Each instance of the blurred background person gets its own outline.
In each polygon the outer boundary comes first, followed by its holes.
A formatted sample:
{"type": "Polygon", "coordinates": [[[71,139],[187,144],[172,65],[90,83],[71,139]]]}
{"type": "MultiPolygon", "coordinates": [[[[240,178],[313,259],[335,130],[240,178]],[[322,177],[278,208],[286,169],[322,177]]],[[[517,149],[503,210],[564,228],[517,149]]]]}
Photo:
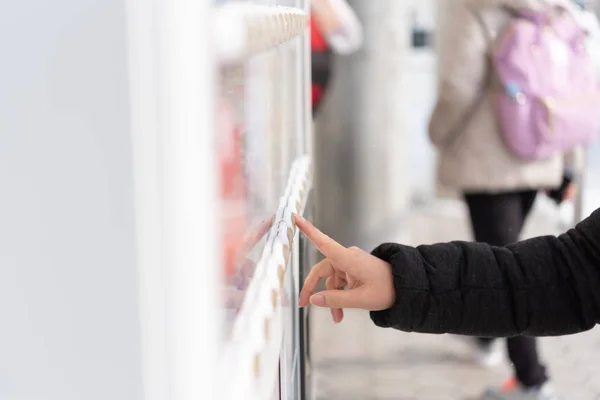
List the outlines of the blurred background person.
{"type": "MultiPolygon", "coordinates": [[[[527,90],[535,86],[526,79],[537,80],[543,71],[520,75],[507,82],[499,74],[498,65],[506,61],[512,38],[503,35],[510,29],[513,35],[525,34],[516,27],[515,21],[532,22],[533,29],[549,29],[557,40],[548,45],[557,46],[545,48],[546,41],[541,42],[540,53],[551,60],[550,70],[563,67],[557,63],[569,63],[571,47],[563,46],[562,27],[566,27],[566,35],[592,29],[582,25],[590,23],[590,14],[584,14],[582,8],[567,0],[460,0],[455,3],[449,34],[444,38],[446,51],[441,61],[438,99],[430,121],[429,136],[439,153],[438,180],[441,186],[461,193],[468,207],[475,241],[501,246],[517,241],[539,192],[545,192],[558,203],[572,199],[575,194],[574,181],[581,166],[582,150],[580,146],[560,149],[552,155],[539,155],[520,138],[511,142],[509,135],[520,129],[513,125],[525,118],[522,106],[531,93],[527,90]],[[493,96],[514,95],[515,115],[511,117],[492,100],[491,92],[497,89],[493,96]],[[561,19],[561,28],[553,26],[553,17],[567,15],[572,14],[576,19],[561,19]],[[557,55],[552,51],[558,46],[561,53],[557,55]],[[501,51],[504,59],[494,57],[501,51]]],[[[488,389],[482,399],[555,399],[556,395],[544,366],[539,359],[536,340],[529,337],[516,337],[507,339],[508,355],[514,366],[514,376],[498,389],[488,389]]],[[[501,362],[501,351],[491,338],[468,338],[472,347],[474,359],[481,365],[491,366],[501,362]]],[[[529,53],[510,60],[512,71],[532,71],[528,65],[540,64],[529,60],[537,54],[533,46],[529,53]]],[[[584,71],[567,71],[559,75],[565,80],[584,71]]],[[[522,135],[535,135],[531,124],[526,126],[531,132],[518,131],[522,135]]],[[[589,110],[598,110],[597,104],[589,103],[589,110]]],[[[593,15],[591,26],[598,23],[593,15]]],[[[582,105],[580,112],[584,113],[586,105],[582,105]]],[[[494,318],[482,314],[481,318],[494,318]]]]}
{"type": "Polygon", "coordinates": [[[363,42],[363,34],[362,27],[355,13],[345,0],[311,0],[310,35],[311,39],[312,105],[313,114],[318,110],[331,79],[332,59],[334,54],[349,55],[360,49],[363,42]]]}

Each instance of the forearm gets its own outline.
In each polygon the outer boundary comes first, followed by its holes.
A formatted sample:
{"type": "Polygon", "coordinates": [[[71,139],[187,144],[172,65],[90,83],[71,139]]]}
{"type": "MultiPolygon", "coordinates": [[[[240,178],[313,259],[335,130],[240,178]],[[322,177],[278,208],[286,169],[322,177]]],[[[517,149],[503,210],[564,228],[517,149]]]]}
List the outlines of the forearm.
{"type": "Polygon", "coordinates": [[[596,211],[592,216],[567,233],[558,237],[539,237],[504,247],[494,247],[478,243],[455,242],[415,248],[393,244],[383,245],[376,249],[373,254],[391,263],[393,272],[396,297],[394,305],[390,309],[370,314],[378,326],[425,333],[452,333],[496,337],[525,334],[535,336],[560,335],[578,332],[592,328],[600,318],[600,212],[596,211]]]}

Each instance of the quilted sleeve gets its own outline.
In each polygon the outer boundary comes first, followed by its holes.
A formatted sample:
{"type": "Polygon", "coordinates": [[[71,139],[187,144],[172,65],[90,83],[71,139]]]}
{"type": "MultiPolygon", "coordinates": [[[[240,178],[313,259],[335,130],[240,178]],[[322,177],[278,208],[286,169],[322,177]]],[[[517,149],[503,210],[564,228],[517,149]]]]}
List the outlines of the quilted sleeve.
{"type": "Polygon", "coordinates": [[[534,336],[563,335],[592,329],[600,320],[600,209],[573,229],[558,237],[549,236],[535,238],[503,247],[494,247],[479,243],[451,242],[414,248],[397,244],[384,244],[375,249],[373,254],[391,263],[396,293],[395,304],[389,309],[370,313],[376,325],[411,332],[434,333],[449,333],[496,337],[505,337],[524,334],[534,336]]]}

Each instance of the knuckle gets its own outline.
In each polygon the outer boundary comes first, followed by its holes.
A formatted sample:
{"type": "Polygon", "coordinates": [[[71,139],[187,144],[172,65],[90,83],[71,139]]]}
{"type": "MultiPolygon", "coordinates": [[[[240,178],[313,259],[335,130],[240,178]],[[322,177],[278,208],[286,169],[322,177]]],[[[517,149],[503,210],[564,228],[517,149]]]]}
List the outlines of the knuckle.
{"type": "Polygon", "coordinates": [[[334,282],[333,277],[328,277],[326,280],[326,288],[330,290],[335,288],[335,286],[334,282]]]}

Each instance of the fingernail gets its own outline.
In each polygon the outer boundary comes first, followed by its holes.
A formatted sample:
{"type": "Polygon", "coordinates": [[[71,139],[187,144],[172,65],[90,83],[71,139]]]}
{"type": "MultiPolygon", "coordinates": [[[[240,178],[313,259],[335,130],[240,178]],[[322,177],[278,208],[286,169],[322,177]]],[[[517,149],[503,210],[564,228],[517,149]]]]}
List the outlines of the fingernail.
{"type": "Polygon", "coordinates": [[[301,215],[295,214],[294,215],[294,219],[295,217],[296,221],[304,222],[305,220],[301,215]]]}
{"type": "Polygon", "coordinates": [[[312,296],[311,295],[310,301],[313,305],[321,307],[325,306],[325,298],[323,294],[316,294],[312,296]]]}

